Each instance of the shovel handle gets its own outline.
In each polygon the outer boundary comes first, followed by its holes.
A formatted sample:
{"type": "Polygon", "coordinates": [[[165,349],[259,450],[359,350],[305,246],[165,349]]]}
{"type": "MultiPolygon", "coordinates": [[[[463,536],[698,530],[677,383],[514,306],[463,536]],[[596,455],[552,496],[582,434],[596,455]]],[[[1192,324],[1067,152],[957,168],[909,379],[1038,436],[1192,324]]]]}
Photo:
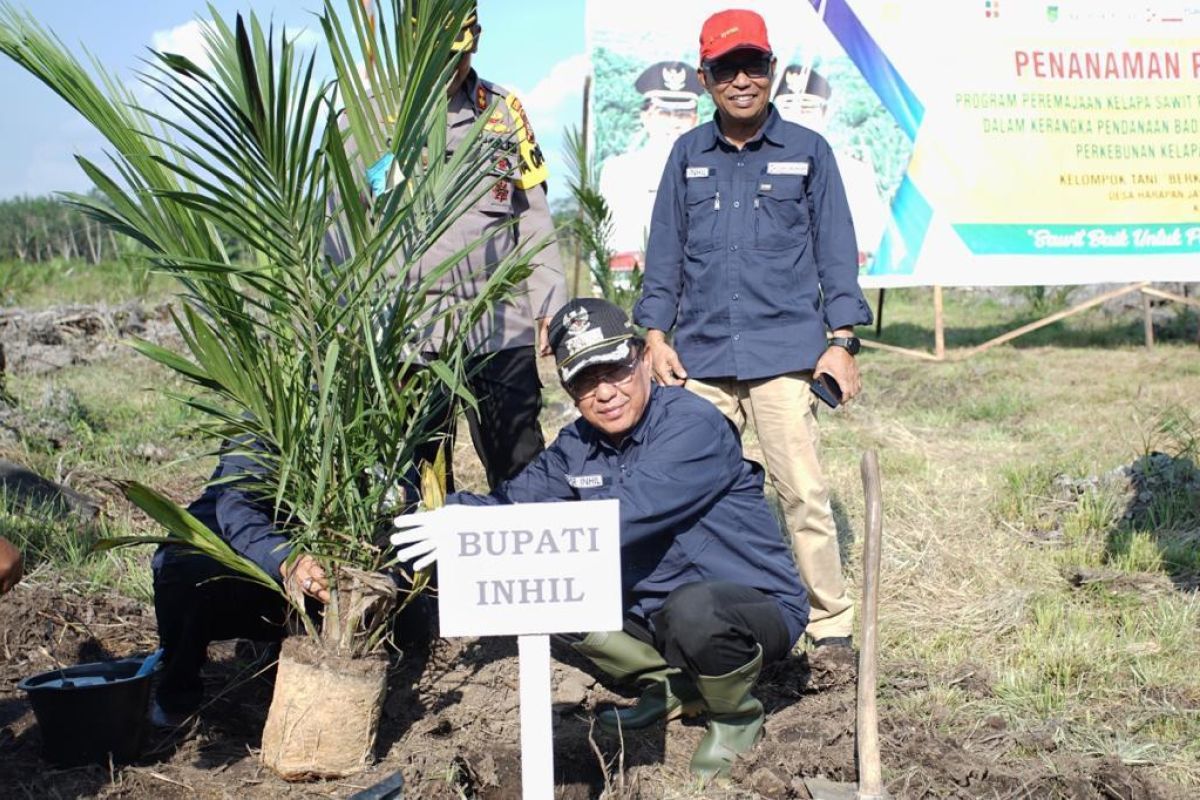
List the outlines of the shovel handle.
{"type": "Polygon", "coordinates": [[[877,451],[866,451],[861,460],[861,473],[866,505],[863,563],[862,629],[859,656],[857,703],[857,737],[860,778],[857,796],[862,800],[884,797],[878,736],[878,720],[876,702],[878,643],[877,632],[878,600],[882,527],[882,499],[880,471],[877,451]]]}

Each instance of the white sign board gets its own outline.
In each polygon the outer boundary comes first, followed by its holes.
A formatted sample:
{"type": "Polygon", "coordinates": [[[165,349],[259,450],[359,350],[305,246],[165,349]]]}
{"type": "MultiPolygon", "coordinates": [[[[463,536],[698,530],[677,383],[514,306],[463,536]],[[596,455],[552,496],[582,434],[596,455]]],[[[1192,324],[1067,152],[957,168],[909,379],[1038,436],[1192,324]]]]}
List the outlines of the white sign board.
{"type": "Polygon", "coordinates": [[[622,626],[619,516],[617,499],[479,507],[457,506],[449,508],[448,528],[441,531],[437,554],[441,635],[446,636],[494,636],[619,630],[622,626]]]}
{"type": "Polygon", "coordinates": [[[518,635],[520,667],[520,719],[522,762],[522,795],[525,800],[551,800],[554,794],[549,633],[614,631],[622,628],[619,503],[613,500],[483,506],[448,506],[426,514],[397,518],[396,525],[403,529],[408,524],[425,530],[393,536],[393,544],[411,544],[425,540],[434,544],[418,544],[404,553],[424,553],[438,562],[440,630],[443,636],[518,635]]]}

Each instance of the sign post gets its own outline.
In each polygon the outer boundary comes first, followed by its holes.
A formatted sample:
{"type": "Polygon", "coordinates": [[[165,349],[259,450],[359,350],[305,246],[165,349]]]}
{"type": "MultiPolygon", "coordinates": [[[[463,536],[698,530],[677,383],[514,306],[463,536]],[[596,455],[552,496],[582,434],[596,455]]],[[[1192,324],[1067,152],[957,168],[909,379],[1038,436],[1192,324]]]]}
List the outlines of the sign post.
{"type": "Polygon", "coordinates": [[[523,799],[552,800],[554,789],[549,634],[620,630],[622,623],[619,513],[617,500],[604,500],[475,507],[451,506],[430,513],[423,525],[428,539],[434,541],[439,578],[439,615],[442,636],[518,636],[523,799]]]}

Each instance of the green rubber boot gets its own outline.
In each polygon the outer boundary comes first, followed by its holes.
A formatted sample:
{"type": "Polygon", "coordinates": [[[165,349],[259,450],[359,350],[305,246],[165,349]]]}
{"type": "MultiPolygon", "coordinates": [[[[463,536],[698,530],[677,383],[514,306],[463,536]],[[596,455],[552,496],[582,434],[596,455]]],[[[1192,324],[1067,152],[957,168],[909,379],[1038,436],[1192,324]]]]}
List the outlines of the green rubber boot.
{"type": "Polygon", "coordinates": [[[594,662],[605,672],[618,681],[631,682],[644,687],[641,697],[634,706],[620,709],[607,709],[598,713],[595,720],[600,727],[611,732],[641,729],[656,723],[698,714],[703,706],[699,693],[692,682],[678,669],[670,666],[653,647],[622,631],[613,632],[591,633],[581,642],[573,645],[576,650],[594,662]]]}
{"type": "Polygon", "coordinates": [[[760,645],[754,659],[730,673],[720,676],[697,676],[697,685],[709,715],[707,732],[691,759],[691,772],[706,779],[727,776],[734,759],[753,748],[761,735],[765,716],[762,703],[750,694],[760,675],[762,664],[762,649],[760,645]]]}

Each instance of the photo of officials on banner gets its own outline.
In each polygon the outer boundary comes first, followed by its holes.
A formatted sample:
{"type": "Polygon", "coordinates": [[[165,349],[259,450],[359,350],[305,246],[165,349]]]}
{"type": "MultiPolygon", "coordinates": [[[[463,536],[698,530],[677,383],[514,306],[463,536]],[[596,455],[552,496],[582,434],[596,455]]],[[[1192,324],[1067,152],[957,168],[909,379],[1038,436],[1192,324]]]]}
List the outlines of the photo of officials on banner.
{"type": "MultiPolygon", "coordinates": [[[[707,16],[724,7],[720,2],[672,3],[652,7],[623,1],[588,4],[589,44],[594,74],[592,101],[593,145],[600,167],[600,189],[612,210],[614,266],[619,269],[640,264],[655,194],[672,145],[681,133],[711,119],[715,108],[697,79],[696,31],[707,16]]],[[[886,228],[888,209],[911,155],[911,145],[833,36],[820,22],[815,9],[803,3],[776,1],[754,4],[772,32],[778,63],[772,88],[773,100],[782,117],[821,132],[833,145],[858,232],[860,268],[867,272],[886,228]]]]}
{"type": "MultiPolygon", "coordinates": [[[[1200,25],[1163,3],[982,1],[945,5],[874,0],[766,0],[752,4],[769,25],[776,61],[771,97],[780,116],[821,133],[832,147],[854,221],[862,286],[1075,284],[1194,278],[1200,233],[1200,25]],[[930,31],[952,31],[956,35],[930,38],[930,31]]],[[[694,31],[720,2],[646,4],[625,0],[589,0],[586,15],[588,48],[593,70],[591,143],[613,219],[613,267],[626,270],[640,266],[655,195],[673,140],[682,132],[711,119],[714,107],[696,78],[698,58],[694,31]]]]}

